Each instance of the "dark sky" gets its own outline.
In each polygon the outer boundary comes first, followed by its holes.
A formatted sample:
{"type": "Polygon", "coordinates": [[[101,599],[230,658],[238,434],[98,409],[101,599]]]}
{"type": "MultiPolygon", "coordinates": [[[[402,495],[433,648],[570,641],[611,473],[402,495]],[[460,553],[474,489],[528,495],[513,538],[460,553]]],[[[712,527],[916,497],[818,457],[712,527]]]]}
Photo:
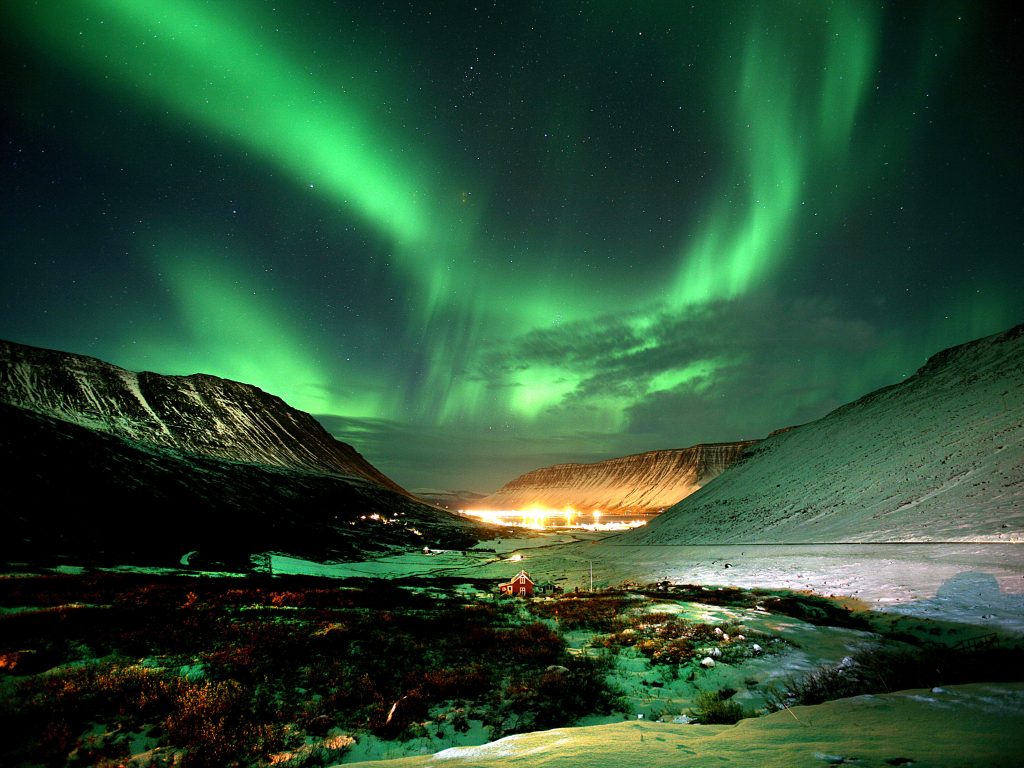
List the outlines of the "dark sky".
{"type": "Polygon", "coordinates": [[[1024,124],[1020,83],[1022,14],[1011,4],[967,2],[386,2],[135,0],[15,1],[0,8],[3,121],[0,337],[95,356],[131,369],[180,374],[206,372],[256,384],[317,417],[406,487],[491,490],[523,471],[559,461],[591,461],[639,451],[753,437],[806,420],[912,373],[932,352],[1024,321],[1024,124]]]}

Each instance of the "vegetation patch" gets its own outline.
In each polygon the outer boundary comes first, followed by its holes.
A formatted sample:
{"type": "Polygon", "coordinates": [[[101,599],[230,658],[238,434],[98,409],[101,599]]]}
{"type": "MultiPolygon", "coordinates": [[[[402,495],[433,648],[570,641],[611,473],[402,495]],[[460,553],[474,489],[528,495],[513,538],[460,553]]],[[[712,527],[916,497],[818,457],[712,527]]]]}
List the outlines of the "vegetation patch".
{"type": "Polygon", "coordinates": [[[702,691],[698,694],[696,706],[688,713],[696,721],[702,724],[711,725],[722,724],[731,725],[746,717],[752,717],[754,713],[744,709],[739,703],[732,698],[737,692],[733,689],[726,688],[713,691],[702,691]]]}
{"type": "Polygon", "coordinates": [[[305,578],[234,579],[113,575],[0,579],[0,682],[5,692],[0,713],[0,763],[15,764],[29,760],[42,765],[120,764],[143,734],[155,750],[183,767],[270,764],[315,765],[336,763],[361,733],[400,741],[442,728],[467,729],[469,720],[482,721],[493,739],[517,731],[570,725],[583,715],[613,710],[617,700],[605,681],[608,661],[569,655],[559,630],[523,611],[521,602],[467,603],[453,594],[425,596],[379,581],[356,588],[305,578]]]}
{"type": "Polygon", "coordinates": [[[769,690],[769,708],[776,710],[799,704],[816,704],[841,698],[866,694],[887,693],[904,689],[927,688],[984,681],[1005,682],[1024,680],[1024,658],[1019,647],[982,644],[960,648],[936,644],[912,645],[892,643],[859,651],[846,657],[837,664],[824,665],[801,677],[790,678],[769,690]]]}
{"type": "Polygon", "coordinates": [[[594,639],[594,644],[616,650],[623,647],[634,647],[655,664],[685,665],[696,658],[711,657],[717,661],[735,663],[755,655],[754,642],[749,642],[740,625],[731,623],[711,624],[687,621],[673,614],[661,613],[651,613],[630,616],[622,630],[594,639]]]}
{"type": "Polygon", "coordinates": [[[535,616],[555,621],[563,631],[586,630],[597,632],[614,632],[626,625],[623,614],[637,602],[622,593],[602,594],[581,593],[554,599],[530,602],[529,611],[535,616]]]}

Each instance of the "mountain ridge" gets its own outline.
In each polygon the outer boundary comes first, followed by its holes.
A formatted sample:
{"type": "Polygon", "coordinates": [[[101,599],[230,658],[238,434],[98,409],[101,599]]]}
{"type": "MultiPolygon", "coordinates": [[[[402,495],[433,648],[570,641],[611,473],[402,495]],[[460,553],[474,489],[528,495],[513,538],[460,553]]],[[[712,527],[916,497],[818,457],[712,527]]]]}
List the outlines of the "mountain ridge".
{"type": "Polygon", "coordinates": [[[910,378],[862,396],[817,420],[766,438],[713,482],[666,511],[646,527],[615,537],[615,544],[724,544],[845,542],[1024,541],[1024,324],[1007,331],[943,350],[931,356],[910,378]]]}
{"type": "Polygon", "coordinates": [[[522,509],[534,504],[556,509],[571,506],[582,514],[596,511],[647,514],[659,512],[690,494],[722,472],[757,440],[699,444],[685,448],[653,450],[591,463],[564,463],[542,467],[520,475],[474,505],[482,509],[522,509]]]}
{"type": "Polygon", "coordinates": [[[39,348],[0,340],[0,393],[6,403],[132,440],[229,460],[364,478],[409,496],[408,492],[361,456],[355,448],[332,437],[312,416],[290,406],[281,398],[249,384],[202,373],[185,376],[169,376],[146,371],[136,373],[93,357],[39,348]]]}
{"type": "Polygon", "coordinates": [[[452,548],[466,547],[487,535],[488,527],[421,502],[366,461],[353,447],[332,438],[314,418],[254,386],[205,374],[171,378],[148,372],[137,374],[94,358],[0,341],[0,482],[10,496],[0,554],[8,562],[51,563],[70,559],[76,563],[177,565],[186,552],[191,566],[248,567],[252,555],[272,551],[314,559],[357,559],[426,546],[452,548]]]}

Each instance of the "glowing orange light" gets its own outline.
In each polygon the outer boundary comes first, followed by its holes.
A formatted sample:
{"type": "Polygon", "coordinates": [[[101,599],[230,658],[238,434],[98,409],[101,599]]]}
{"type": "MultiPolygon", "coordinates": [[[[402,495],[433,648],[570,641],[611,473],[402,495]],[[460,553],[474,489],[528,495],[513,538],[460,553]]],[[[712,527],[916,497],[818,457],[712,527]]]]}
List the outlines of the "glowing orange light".
{"type": "Polygon", "coordinates": [[[642,520],[601,523],[601,518],[604,513],[597,509],[592,512],[593,523],[583,522],[583,514],[570,506],[559,509],[547,507],[539,504],[533,504],[521,509],[493,510],[489,509],[466,509],[458,510],[460,514],[473,517],[482,521],[498,525],[524,527],[539,530],[551,528],[573,528],[589,530],[621,530],[647,524],[642,520]]]}

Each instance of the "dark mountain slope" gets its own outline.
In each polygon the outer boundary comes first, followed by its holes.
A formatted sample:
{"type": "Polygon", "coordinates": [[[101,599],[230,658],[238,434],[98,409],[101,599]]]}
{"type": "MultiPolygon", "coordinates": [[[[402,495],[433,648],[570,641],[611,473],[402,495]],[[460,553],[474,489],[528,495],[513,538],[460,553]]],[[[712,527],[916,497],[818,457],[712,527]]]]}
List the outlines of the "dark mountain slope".
{"type": "Polygon", "coordinates": [[[364,459],[352,446],[334,439],[312,416],[289,406],[280,398],[251,385],[202,374],[187,376],[166,376],[150,372],[134,373],[94,358],[0,341],[0,400],[33,411],[139,442],[236,461],[364,478],[404,493],[401,487],[364,459]]]}
{"type": "Polygon", "coordinates": [[[0,558],[37,562],[62,557],[95,563],[174,564],[186,553],[198,549],[200,560],[245,564],[251,554],[270,550],[318,559],[352,559],[394,548],[463,546],[487,534],[485,527],[420,502],[366,461],[354,448],[331,437],[314,418],[253,386],[200,374],[182,377],[130,372],[96,359],[0,341],[0,479],[6,492],[0,558]]]}
{"type": "Polygon", "coordinates": [[[480,529],[455,516],[445,514],[370,481],[223,460],[130,443],[118,437],[0,403],[0,464],[3,468],[6,501],[0,543],[0,560],[51,563],[66,558],[82,563],[175,565],[186,552],[198,551],[191,564],[247,565],[251,553],[277,551],[315,559],[354,559],[408,546],[466,546],[479,538],[480,529]]]}

